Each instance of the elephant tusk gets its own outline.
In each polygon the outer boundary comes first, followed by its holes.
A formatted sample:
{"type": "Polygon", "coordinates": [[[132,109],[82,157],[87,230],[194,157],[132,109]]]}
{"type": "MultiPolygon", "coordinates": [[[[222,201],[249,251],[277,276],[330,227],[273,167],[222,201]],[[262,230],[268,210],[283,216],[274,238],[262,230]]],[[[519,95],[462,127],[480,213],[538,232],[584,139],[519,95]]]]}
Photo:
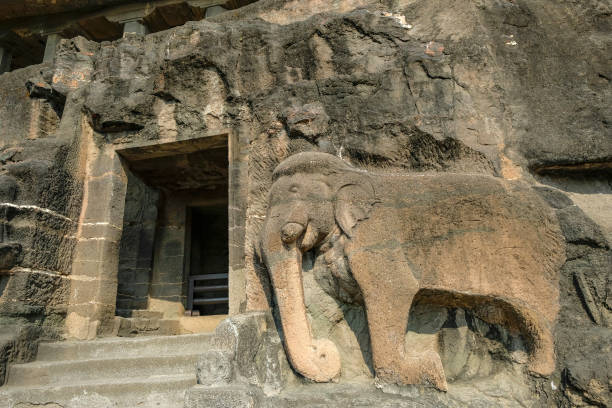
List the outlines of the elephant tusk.
{"type": "Polygon", "coordinates": [[[312,227],[310,223],[308,223],[302,241],[300,245],[300,248],[302,252],[306,252],[314,247],[317,241],[318,236],[316,232],[312,227]]]}
{"type": "Polygon", "coordinates": [[[281,238],[283,242],[287,244],[295,242],[300,235],[304,231],[304,227],[301,224],[293,222],[289,222],[282,227],[281,232],[281,238]]]}

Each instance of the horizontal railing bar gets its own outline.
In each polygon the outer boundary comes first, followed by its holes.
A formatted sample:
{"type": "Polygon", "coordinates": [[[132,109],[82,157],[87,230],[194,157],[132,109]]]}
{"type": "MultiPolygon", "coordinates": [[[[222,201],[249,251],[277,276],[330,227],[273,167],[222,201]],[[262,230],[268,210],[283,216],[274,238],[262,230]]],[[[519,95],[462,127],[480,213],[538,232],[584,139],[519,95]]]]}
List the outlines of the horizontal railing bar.
{"type": "Polygon", "coordinates": [[[221,279],[228,278],[228,274],[226,273],[220,273],[222,274],[217,274],[197,275],[193,275],[189,278],[191,281],[206,280],[221,279]]]}
{"type": "Polygon", "coordinates": [[[196,293],[206,292],[224,290],[228,290],[228,285],[212,285],[210,286],[197,286],[193,288],[193,292],[196,293]]]}
{"type": "Polygon", "coordinates": [[[196,305],[203,305],[220,304],[227,303],[229,299],[228,297],[223,297],[219,298],[197,298],[193,300],[193,304],[196,305]]]}

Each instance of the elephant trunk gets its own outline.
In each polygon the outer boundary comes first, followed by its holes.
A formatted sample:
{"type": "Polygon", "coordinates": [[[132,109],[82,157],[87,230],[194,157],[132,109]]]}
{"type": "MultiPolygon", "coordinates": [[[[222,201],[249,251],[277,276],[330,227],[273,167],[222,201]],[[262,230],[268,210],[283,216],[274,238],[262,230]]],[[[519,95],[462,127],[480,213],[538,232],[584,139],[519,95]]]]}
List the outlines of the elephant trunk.
{"type": "Polygon", "coordinates": [[[317,382],[328,382],[339,374],[341,366],[339,354],[334,344],[326,339],[313,339],[306,312],[302,275],[302,252],[296,247],[294,226],[284,230],[284,240],[278,232],[266,233],[263,249],[274,289],[280,313],[287,354],[294,369],[305,377],[317,382]]]}

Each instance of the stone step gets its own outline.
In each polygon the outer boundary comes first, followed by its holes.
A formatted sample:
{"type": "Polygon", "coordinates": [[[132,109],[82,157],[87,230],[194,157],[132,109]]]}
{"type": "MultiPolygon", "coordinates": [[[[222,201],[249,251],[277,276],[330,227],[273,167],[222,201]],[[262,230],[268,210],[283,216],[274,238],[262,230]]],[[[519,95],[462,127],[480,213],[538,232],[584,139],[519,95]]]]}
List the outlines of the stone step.
{"type": "Polygon", "coordinates": [[[163,312],[149,310],[145,310],[123,309],[117,308],[115,311],[116,315],[127,318],[134,317],[136,318],[163,319],[163,312]]]}
{"type": "Polygon", "coordinates": [[[110,338],[104,338],[88,341],[68,341],[39,344],[37,362],[50,361],[87,360],[132,357],[157,356],[199,353],[206,351],[209,347],[213,337],[212,332],[186,335],[141,337],[129,338],[114,337],[110,338]]]}
{"type": "Polygon", "coordinates": [[[132,310],[131,315],[130,317],[135,318],[139,318],[158,319],[163,319],[163,312],[148,310],[132,310]]]}
{"type": "Polygon", "coordinates": [[[74,384],[67,383],[50,386],[5,386],[0,388],[0,408],[11,408],[36,406],[53,407],[59,406],[67,408],[131,408],[135,407],[144,408],[182,408],[185,392],[196,383],[195,373],[187,375],[164,375],[134,378],[134,377],[117,378],[105,381],[96,380],[74,384]]]}
{"type": "Polygon", "coordinates": [[[176,319],[160,319],[153,317],[132,317],[128,318],[120,317],[116,317],[119,324],[118,332],[117,336],[124,337],[149,336],[154,335],[177,335],[180,331],[180,322],[176,319]]]}
{"type": "Polygon", "coordinates": [[[38,386],[72,384],[78,384],[82,381],[97,379],[101,380],[124,379],[157,375],[189,375],[195,373],[195,366],[199,353],[162,356],[155,356],[82,360],[52,361],[38,361],[10,366],[6,384],[10,386],[38,386]]]}

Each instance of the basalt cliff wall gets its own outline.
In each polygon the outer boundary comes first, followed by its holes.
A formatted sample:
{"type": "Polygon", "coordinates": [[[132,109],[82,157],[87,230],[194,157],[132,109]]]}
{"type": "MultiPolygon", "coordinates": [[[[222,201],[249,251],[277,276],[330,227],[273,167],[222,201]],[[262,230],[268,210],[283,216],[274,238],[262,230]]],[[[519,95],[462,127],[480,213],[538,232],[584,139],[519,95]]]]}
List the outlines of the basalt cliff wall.
{"type": "MultiPolygon", "coordinates": [[[[454,1],[364,0],[312,1],[261,0],[247,7],[207,20],[144,36],[130,34],[116,42],[94,43],[81,38],[62,40],[54,61],[0,75],[0,383],[4,362],[32,359],[36,339],[63,338],[75,282],[72,269],[88,203],[83,193],[97,171],[92,151],[103,146],[189,139],[230,130],[236,136],[241,175],[239,192],[245,203],[242,270],[235,294],[240,300],[233,313],[275,308],[266,270],[257,253],[274,166],[295,152],[316,151],[331,153],[359,168],[378,171],[478,173],[529,184],[554,209],[566,241],[566,260],[559,272],[560,310],[554,331],[557,368],[551,378],[537,378],[521,371],[518,385],[505,380],[507,401],[524,400],[523,391],[537,404],[572,406],[608,406],[610,399],[612,288],[610,243],[612,239],[612,177],[610,4],[602,1],[502,0],[454,1]]],[[[433,320],[439,331],[464,327],[462,352],[448,348],[444,370],[470,390],[479,378],[489,378],[515,364],[501,327],[488,327],[463,309],[424,310],[418,328],[433,320]]],[[[345,378],[370,378],[367,332],[361,306],[336,304],[327,294],[314,264],[315,273],[305,277],[306,298],[315,331],[344,345],[354,362],[345,378]]],[[[125,196],[111,192],[99,196],[98,201],[125,200],[125,196]]],[[[498,383],[479,386],[492,396],[498,383]]],[[[115,305],[99,306],[112,316],[115,305]]]]}

